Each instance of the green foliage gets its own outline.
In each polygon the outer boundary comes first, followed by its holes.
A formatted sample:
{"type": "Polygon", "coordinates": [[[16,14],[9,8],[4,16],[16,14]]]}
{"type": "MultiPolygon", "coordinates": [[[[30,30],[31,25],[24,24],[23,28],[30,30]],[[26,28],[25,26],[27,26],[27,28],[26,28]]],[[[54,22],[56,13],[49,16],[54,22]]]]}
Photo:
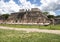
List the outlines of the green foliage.
{"type": "Polygon", "coordinates": [[[5,21],[9,16],[9,14],[5,14],[1,15],[4,19],[5,21]]]}
{"type": "Polygon", "coordinates": [[[46,16],[50,19],[50,18],[54,18],[56,16],[52,15],[50,15],[46,16]]]}
{"type": "Polygon", "coordinates": [[[60,15],[56,15],[58,16],[55,16],[55,18],[60,18],[60,15]]]}
{"type": "Polygon", "coordinates": [[[50,13],[48,12],[43,12],[43,14],[45,14],[46,15],[50,13]]]}
{"type": "Polygon", "coordinates": [[[44,29],[55,30],[60,30],[60,25],[50,25],[46,26],[34,25],[24,25],[20,24],[22,25],[18,24],[0,24],[0,26],[4,26],[17,28],[33,28],[44,29]]]}
{"type": "Polygon", "coordinates": [[[0,29],[0,42],[60,42],[60,35],[51,34],[45,33],[41,33],[33,32],[27,33],[23,31],[18,31],[10,30],[6,30],[0,29]]]}
{"type": "Polygon", "coordinates": [[[47,15],[49,16],[46,16],[50,19],[50,18],[54,18],[56,16],[53,15],[48,15],[49,13],[50,12],[43,12],[43,14],[47,15]]]}

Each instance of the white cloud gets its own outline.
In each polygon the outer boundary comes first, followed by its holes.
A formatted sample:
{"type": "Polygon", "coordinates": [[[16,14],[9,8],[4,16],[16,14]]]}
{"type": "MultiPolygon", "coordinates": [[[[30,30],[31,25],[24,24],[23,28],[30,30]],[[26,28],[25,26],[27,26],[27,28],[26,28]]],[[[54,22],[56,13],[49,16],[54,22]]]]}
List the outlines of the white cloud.
{"type": "MultiPolygon", "coordinates": [[[[42,3],[40,4],[42,5],[38,6],[35,4],[30,3],[30,1],[24,0],[20,0],[18,1],[22,4],[19,5],[17,4],[12,0],[11,0],[8,2],[4,2],[4,0],[0,0],[0,14],[3,13],[7,13],[16,12],[20,11],[18,10],[23,8],[24,9],[28,9],[36,7],[40,8],[42,11],[47,11],[51,14],[55,14],[54,15],[56,14],[54,11],[60,10],[60,0],[43,0],[39,1],[42,3]]],[[[33,0],[35,1],[37,0],[33,0]]]]}
{"type": "Polygon", "coordinates": [[[52,11],[49,11],[49,15],[55,15],[56,17],[56,13],[52,11]]]}
{"type": "Polygon", "coordinates": [[[20,6],[19,6],[12,0],[10,0],[8,4],[7,2],[7,4],[11,10],[15,12],[19,11],[20,6]]]}
{"type": "Polygon", "coordinates": [[[0,12],[1,10],[0,14],[5,12],[6,6],[6,4],[2,1],[4,0],[1,0],[0,3],[0,12]]]}
{"type": "Polygon", "coordinates": [[[36,5],[35,4],[31,4],[30,1],[24,0],[18,0],[22,3],[21,4],[20,6],[25,9],[28,9],[36,7],[36,5]]]}
{"type": "Polygon", "coordinates": [[[42,3],[40,7],[42,11],[50,11],[51,14],[53,14],[53,13],[56,14],[55,11],[60,10],[60,0],[41,0],[40,2],[42,3]],[[54,12],[52,12],[52,11],[53,11],[54,12]]]}
{"type": "Polygon", "coordinates": [[[0,11],[1,14],[14,12],[18,12],[20,8],[21,9],[28,9],[36,7],[36,5],[35,4],[31,4],[30,1],[24,0],[20,0],[18,1],[22,4],[19,5],[17,4],[12,0],[11,0],[8,2],[4,2],[4,0],[0,0],[0,9],[1,13],[0,11]]]}
{"type": "Polygon", "coordinates": [[[20,6],[19,6],[12,0],[11,0],[8,2],[4,2],[4,0],[1,0],[0,3],[0,12],[1,10],[0,14],[8,13],[15,12],[19,11],[20,6]]]}

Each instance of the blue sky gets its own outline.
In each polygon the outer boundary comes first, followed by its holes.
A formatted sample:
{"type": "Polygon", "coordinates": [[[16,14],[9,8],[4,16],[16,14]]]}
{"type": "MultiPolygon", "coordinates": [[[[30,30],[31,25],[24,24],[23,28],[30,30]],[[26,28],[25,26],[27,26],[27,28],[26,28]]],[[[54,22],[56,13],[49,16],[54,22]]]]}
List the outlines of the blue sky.
{"type": "Polygon", "coordinates": [[[40,0],[34,0],[36,1],[28,0],[26,1],[30,1],[31,4],[35,4],[39,6],[40,4],[41,6],[40,0]]]}
{"type": "Polygon", "coordinates": [[[0,0],[0,14],[8,13],[17,12],[20,10],[18,9],[25,9],[38,8],[43,12],[44,11],[48,11],[50,13],[48,14],[55,15],[60,15],[60,0],[0,0]]]}

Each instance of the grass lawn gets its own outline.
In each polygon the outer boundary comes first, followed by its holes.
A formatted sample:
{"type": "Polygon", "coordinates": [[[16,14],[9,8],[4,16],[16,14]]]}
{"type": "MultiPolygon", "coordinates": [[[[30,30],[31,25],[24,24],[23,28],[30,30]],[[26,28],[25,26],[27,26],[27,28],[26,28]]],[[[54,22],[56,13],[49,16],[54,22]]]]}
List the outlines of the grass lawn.
{"type": "Polygon", "coordinates": [[[17,28],[34,28],[45,29],[57,30],[60,30],[60,25],[53,25],[55,26],[52,25],[46,26],[34,25],[25,25],[13,24],[0,24],[0,26],[5,26],[17,28]]]}
{"type": "Polygon", "coordinates": [[[10,30],[6,30],[0,29],[0,42],[60,42],[60,35],[53,34],[45,33],[39,33],[35,32],[27,33],[23,31],[18,31],[10,30]]]}

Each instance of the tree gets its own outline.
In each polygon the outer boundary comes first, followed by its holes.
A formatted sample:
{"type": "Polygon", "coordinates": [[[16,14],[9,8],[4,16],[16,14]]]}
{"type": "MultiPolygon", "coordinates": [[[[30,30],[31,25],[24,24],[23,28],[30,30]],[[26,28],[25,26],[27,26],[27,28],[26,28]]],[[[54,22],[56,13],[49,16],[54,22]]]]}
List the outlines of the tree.
{"type": "Polygon", "coordinates": [[[59,18],[60,16],[60,15],[56,15],[58,16],[55,16],[55,18],[59,18]]]}
{"type": "Polygon", "coordinates": [[[47,15],[47,16],[51,23],[52,24],[54,25],[54,20],[55,16],[53,15],[49,15],[49,12],[43,12],[43,14],[47,15]]]}
{"type": "Polygon", "coordinates": [[[9,14],[2,14],[4,15],[0,15],[2,16],[4,20],[7,20],[9,16],[9,14]]]}
{"type": "Polygon", "coordinates": [[[43,14],[48,15],[50,13],[48,12],[43,12],[43,14]]]}
{"type": "Polygon", "coordinates": [[[53,15],[49,15],[47,16],[51,22],[51,24],[55,25],[54,24],[54,20],[55,16],[53,15]]]}

